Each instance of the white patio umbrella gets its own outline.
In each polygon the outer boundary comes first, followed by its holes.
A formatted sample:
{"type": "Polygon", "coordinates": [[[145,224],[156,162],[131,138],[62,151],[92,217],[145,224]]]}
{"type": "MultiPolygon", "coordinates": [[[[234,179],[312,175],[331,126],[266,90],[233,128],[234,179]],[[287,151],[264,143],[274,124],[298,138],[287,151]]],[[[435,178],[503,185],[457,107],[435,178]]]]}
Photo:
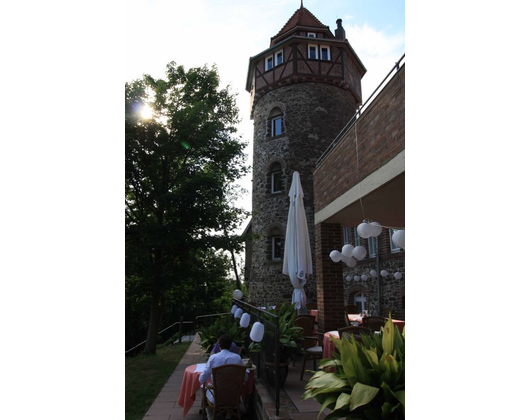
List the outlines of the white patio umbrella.
{"type": "Polygon", "coordinates": [[[283,266],[283,274],[289,275],[292,284],[294,288],[292,299],[292,303],[296,303],[295,308],[298,310],[306,306],[306,295],[304,290],[304,286],[307,281],[307,276],[313,274],[311,253],[307,222],[303,201],[303,191],[301,186],[299,173],[295,170],[289,194],[290,202],[286,231],[283,266]]]}

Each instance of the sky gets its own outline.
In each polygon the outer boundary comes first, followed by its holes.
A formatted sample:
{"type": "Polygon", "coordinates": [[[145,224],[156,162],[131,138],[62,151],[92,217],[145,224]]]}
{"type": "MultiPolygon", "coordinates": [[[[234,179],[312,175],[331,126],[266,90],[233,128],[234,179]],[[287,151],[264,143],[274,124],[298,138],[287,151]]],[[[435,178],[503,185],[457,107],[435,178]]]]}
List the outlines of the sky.
{"type": "MultiPolygon", "coordinates": [[[[237,133],[250,144],[246,149],[249,166],[252,162],[253,123],[250,119],[250,95],[245,89],[249,58],[268,48],[270,44],[270,38],[278,33],[283,26],[300,6],[300,0],[249,1],[245,0],[205,0],[183,1],[157,0],[137,0],[129,2],[126,12],[127,21],[137,22],[143,36],[137,37],[134,43],[126,44],[125,48],[132,48],[126,55],[124,80],[129,81],[147,74],[163,78],[166,64],[172,60],[186,68],[217,64],[223,86],[230,85],[232,92],[236,93],[241,122],[237,133]]],[[[368,71],[362,79],[363,96],[366,100],[405,52],[405,5],[403,0],[331,0],[325,1],[305,0],[303,5],[334,33],[337,18],[342,18],[347,38],[368,71]]],[[[236,204],[251,211],[251,173],[239,182],[249,192],[236,204]]],[[[246,222],[241,225],[241,231],[246,226],[246,222]]]]}

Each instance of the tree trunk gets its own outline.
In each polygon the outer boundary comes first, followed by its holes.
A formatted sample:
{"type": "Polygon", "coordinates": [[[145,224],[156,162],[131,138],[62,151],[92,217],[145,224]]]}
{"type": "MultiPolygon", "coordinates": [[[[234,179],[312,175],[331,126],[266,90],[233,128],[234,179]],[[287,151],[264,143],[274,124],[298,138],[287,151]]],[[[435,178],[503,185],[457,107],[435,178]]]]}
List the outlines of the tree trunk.
{"type": "Polygon", "coordinates": [[[156,354],[156,347],[157,337],[160,326],[160,321],[162,317],[163,309],[163,305],[161,305],[161,297],[159,292],[153,294],[150,311],[150,315],[148,332],[147,339],[144,351],[145,354],[156,354]]]}

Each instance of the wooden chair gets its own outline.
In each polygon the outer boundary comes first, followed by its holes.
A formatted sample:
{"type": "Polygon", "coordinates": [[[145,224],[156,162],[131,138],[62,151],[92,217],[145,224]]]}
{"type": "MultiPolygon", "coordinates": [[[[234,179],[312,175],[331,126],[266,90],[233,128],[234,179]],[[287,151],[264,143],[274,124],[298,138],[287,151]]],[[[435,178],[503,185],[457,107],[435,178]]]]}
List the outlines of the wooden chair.
{"type": "Polygon", "coordinates": [[[354,326],[358,326],[357,325],[356,321],[350,321],[349,317],[347,312],[344,312],[344,316],[345,324],[346,327],[354,326]]]}
{"type": "Polygon", "coordinates": [[[309,311],[314,309],[318,309],[318,307],[317,303],[307,303],[306,306],[307,310],[309,311]]]}
{"type": "Polygon", "coordinates": [[[212,373],[213,383],[205,383],[203,387],[203,419],[206,415],[205,407],[212,408],[212,420],[215,420],[216,415],[227,414],[234,415],[241,420],[241,415],[239,406],[240,402],[241,392],[243,387],[246,369],[244,365],[228,364],[212,368],[212,373]],[[208,394],[213,392],[213,402],[208,398],[208,394]]]}
{"type": "Polygon", "coordinates": [[[356,305],[354,304],[349,304],[345,305],[345,311],[349,314],[357,313],[359,312],[356,305]]]}
{"type": "Polygon", "coordinates": [[[323,358],[323,344],[321,339],[314,335],[314,321],[315,317],[310,315],[298,315],[295,319],[295,325],[303,328],[304,341],[302,343],[302,348],[304,351],[300,380],[303,380],[303,377],[305,369],[305,365],[308,358],[313,358],[314,370],[316,370],[316,360],[323,358]]]}
{"type": "Polygon", "coordinates": [[[378,331],[382,328],[383,328],[387,320],[386,318],[377,316],[369,316],[371,317],[366,317],[362,319],[362,326],[368,328],[373,331],[378,331]]]}
{"type": "Polygon", "coordinates": [[[342,328],[338,330],[339,334],[339,336],[341,339],[344,337],[349,340],[351,336],[355,336],[354,337],[358,342],[362,342],[361,334],[363,334],[370,335],[372,331],[370,329],[363,327],[353,326],[348,327],[342,328]]]}

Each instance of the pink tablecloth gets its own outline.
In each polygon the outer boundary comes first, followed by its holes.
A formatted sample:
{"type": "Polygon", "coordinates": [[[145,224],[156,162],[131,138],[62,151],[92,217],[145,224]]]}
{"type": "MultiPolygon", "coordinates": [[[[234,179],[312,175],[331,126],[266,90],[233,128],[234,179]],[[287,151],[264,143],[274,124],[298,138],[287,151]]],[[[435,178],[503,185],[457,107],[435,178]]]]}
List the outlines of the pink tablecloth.
{"type": "MultiPolygon", "coordinates": [[[[185,370],[178,400],[179,406],[183,407],[182,417],[183,419],[195,402],[196,394],[200,389],[201,385],[199,381],[200,372],[195,372],[197,365],[195,364],[187,367],[185,370]]],[[[245,398],[253,392],[254,384],[254,376],[253,371],[250,371],[248,377],[247,382],[244,384],[242,392],[242,397],[245,398]]]]}
{"type": "Polygon", "coordinates": [[[338,339],[339,335],[338,331],[329,331],[324,334],[323,343],[323,358],[331,358],[332,354],[335,350],[335,346],[330,337],[331,336],[333,336],[338,339]]]}
{"type": "Polygon", "coordinates": [[[314,309],[310,310],[310,315],[315,316],[315,322],[318,322],[318,311],[317,309],[314,309]]]}

